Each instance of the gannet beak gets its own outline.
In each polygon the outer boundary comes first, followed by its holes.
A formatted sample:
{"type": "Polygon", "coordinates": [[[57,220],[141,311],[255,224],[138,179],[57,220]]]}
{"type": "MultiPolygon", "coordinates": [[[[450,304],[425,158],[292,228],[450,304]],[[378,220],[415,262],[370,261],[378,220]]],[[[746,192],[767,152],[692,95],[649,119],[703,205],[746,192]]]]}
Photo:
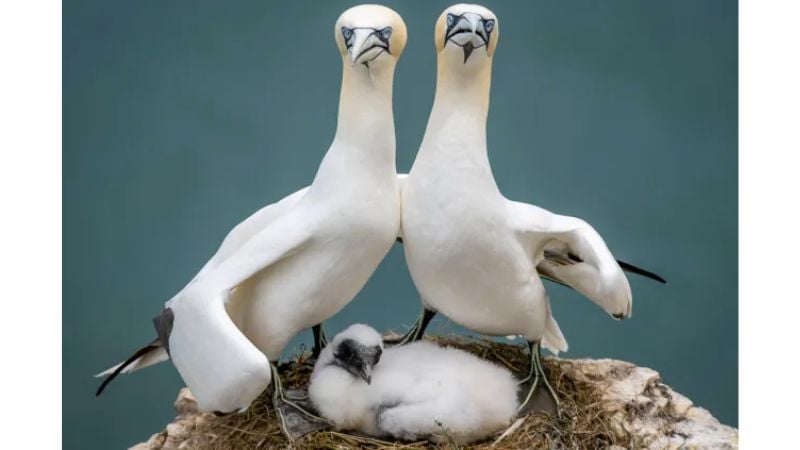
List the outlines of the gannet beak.
{"type": "Polygon", "coordinates": [[[350,39],[346,40],[349,58],[353,66],[359,63],[367,65],[381,54],[385,52],[389,53],[389,39],[391,36],[391,28],[389,27],[383,29],[377,30],[370,28],[358,28],[352,29],[350,39]]]}
{"type": "Polygon", "coordinates": [[[450,14],[447,18],[447,23],[446,40],[452,42],[456,45],[462,47],[464,54],[464,63],[466,63],[473,51],[477,48],[484,47],[488,48],[490,37],[495,25],[495,19],[485,19],[480,15],[472,13],[466,13],[459,16],[450,14]]]}
{"type": "Polygon", "coordinates": [[[367,384],[371,384],[371,380],[372,366],[368,365],[366,365],[361,367],[359,371],[359,375],[367,384]]]}

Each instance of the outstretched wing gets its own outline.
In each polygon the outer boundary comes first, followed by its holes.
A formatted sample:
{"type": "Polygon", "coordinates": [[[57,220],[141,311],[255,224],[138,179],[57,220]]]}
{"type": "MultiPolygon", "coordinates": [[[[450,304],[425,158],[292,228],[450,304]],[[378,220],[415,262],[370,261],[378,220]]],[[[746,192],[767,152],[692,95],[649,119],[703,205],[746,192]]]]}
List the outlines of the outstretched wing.
{"type": "MultiPolygon", "coordinates": [[[[225,238],[217,251],[192,280],[189,284],[220,264],[257,233],[292,209],[306,194],[311,186],[306,186],[285,197],[279,201],[265,206],[250,216],[231,230],[225,238]]],[[[398,174],[397,178],[399,190],[401,196],[408,174],[398,174]]],[[[398,240],[402,242],[402,227],[398,232],[398,240]]]]}
{"type": "Polygon", "coordinates": [[[300,251],[311,240],[311,232],[308,225],[294,211],[278,219],[246,241],[219,264],[199,276],[167,305],[172,320],[167,335],[159,337],[167,346],[171,359],[197,400],[201,410],[229,412],[245,408],[267,387],[271,379],[270,367],[265,355],[255,347],[235,325],[225,310],[224,304],[231,289],[262,270],[300,251]]]}
{"type": "Polygon", "coordinates": [[[276,202],[265,206],[234,227],[227,235],[216,252],[189,283],[190,284],[200,277],[219,265],[248,241],[252,237],[293,208],[305,195],[310,187],[306,186],[276,202]]]}
{"type": "Polygon", "coordinates": [[[510,215],[523,240],[532,248],[537,271],[544,277],[573,288],[597,304],[614,317],[620,319],[631,316],[632,298],[629,283],[621,268],[598,233],[586,222],[577,218],[557,215],[538,207],[524,203],[509,201],[510,215]]]}

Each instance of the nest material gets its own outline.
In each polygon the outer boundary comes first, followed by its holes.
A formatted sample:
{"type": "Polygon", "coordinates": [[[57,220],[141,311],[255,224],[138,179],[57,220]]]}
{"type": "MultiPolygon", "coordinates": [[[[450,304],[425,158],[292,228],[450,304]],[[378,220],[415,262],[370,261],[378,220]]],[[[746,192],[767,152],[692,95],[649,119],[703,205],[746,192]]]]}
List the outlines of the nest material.
{"type": "MultiPolygon", "coordinates": [[[[485,441],[461,448],[545,449],[606,448],[616,445],[627,449],[631,444],[631,436],[619,423],[620,417],[602,399],[601,385],[571,377],[567,368],[569,361],[556,358],[544,358],[544,364],[550,382],[561,400],[562,417],[558,418],[542,413],[534,413],[515,423],[511,429],[499,432],[485,441]]],[[[350,449],[361,448],[382,449],[460,448],[453,443],[436,445],[425,441],[411,443],[388,441],[333,431],[316,432],[290,443],[282,434],[271,406],[271,389],[257,399],[246,412],[219,417],[209,414],[201,414],[186,440],[189,448],[223,450],[287,448],[350,449]]],[[[459,348],[510,369],[515,373],[522,373],[527,370],[529,358],[525,347],[479,339],[449,336],[432,339],[440,344],[459,348]]],[[[306,360],[310,355],[306,352],[279,367],[284,384],[290,388],[303,388],[307,386],[313,366],[306,360]]]]}

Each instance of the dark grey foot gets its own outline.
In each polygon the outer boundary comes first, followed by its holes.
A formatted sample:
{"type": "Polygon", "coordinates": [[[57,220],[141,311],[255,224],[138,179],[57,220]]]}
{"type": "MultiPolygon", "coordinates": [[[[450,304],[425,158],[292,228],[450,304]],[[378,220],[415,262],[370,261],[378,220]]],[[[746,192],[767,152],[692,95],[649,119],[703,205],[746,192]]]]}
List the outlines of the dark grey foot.
{"type": "Polygon", "coordinates": [[[541,383],[533,389],[531,394],[532,383],[529,382],[524,384],[519,394],[520,407],[517,413],[518,418],[526,416],[531,413],[543,412],[549,415],[560,416],[559,405],[557,399],[546,390],[542,388],[541,383]],[[527,402],[525,400],[530,394],[530,397],[527,402]]]}
{"type": "Polygon", "coordinates": [[[274,390],[272,402],[282,431],[291,442],[313,432],[331,428],[331,424],[326,420],[318,416],[316,410],[310,402],[307,393],[298,390],[284,391],[277,370],[273,367],[273,376],[274,390]]]}
{"type": "Polygon", "coordinates": [[[314,326],[312,329],[314,337],[314,345],[311,360],[316,361],[324,347],[327,346],[328,341],[323,329],[322,328],[322,323],[314,326]]]}
{"type": "Polygon", "coordinates": [[[316,416],[316,412],[312,405],[305,399],[290,400],[277,396],[273,396],[273,406],[278,417],[282,432],[291,441],[298,439],[310,433],[331,428],[331,424],[323,418],[316,416]]]}
{"type": "Polygon", "coordinates": [[[384,344],[393,346],[402,345],[420,340],[422,338],[427,327],[436,314],[437,313],[424,307],[422,312],[415,322],[414,326],[404,335],[399,338],[384,340],[384,344]]]}
{"type": "Polygon", "coordinates": [[[529,374],[520,384],[524,387],[521,390],[520,405],[517,416],[522,417],[533,412],[544,412],[548,414],[560,417],[560,404],[556,393],[548,381],[541,362],[541,348],[539,342],[529,342],[530,356],[531,357],[529,374]]]}

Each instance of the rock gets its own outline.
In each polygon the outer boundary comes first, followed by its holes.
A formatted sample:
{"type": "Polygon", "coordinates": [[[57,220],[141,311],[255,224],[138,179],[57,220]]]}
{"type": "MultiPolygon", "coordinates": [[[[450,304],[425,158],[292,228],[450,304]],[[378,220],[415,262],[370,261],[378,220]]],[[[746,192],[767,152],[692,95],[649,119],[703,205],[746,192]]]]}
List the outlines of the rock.
{"type": "Polygon", "coordinates": [[[706,410],[696,406],[686,397],[674,391],[663,383],[658,373],[650,369],[639,367],[629,363],[607,359],[601,360],[579,359],[577,360],[563,360],[565,370],[575,378],[597,383],[598,387],[603,394],[603,398],[620,411],[620,426],[630,433],[632,440],[632,447],[654,449],[738,449],[738,430],[722,424],[706,410]]]}
{"type": "MultiPolygon", "coordinates": [[[[573,388],[591,389],[602,406],[603,426],[611,441],[602,446],[616,450],[625,448],[646,449],[738,449],[738,430],[722,424],[706,410],[693,404],[691,400],[673,390],[663,382],[656,371],[621,361],[606,359],[575,359],[545,358],[545,364],[557,369],[563,378],[569,379],[573,388]]],[[[234,438],[225,433],[232,428],[221,418],[209,413],[198,412],[197,403],[187,388],[180,391],[175,404],[178,416],[165,430],[151,436],[148,441],[134,446],[133,450],[167,450],[201,448],[252,448],[257,442],[260,448],[286,447],[276,425],[271,423],[268,395],[255,404],[247,415],[240,415],[236,426],[249,436],[258,435],[249,444],[233,443],[226,440],[234,438]]],[[[523,426],[509,432],[498,448],[532,448],[548,448],[550,441],[533,427],[523,426]]],[[[476,340],[476,345],[498,352],[519,352],[519,355],[504,353],[504,360],[524,368],[525,354],[512,346],[476,340]]],[[[295,442],[293,448],[319,447],[340,448],[358,448],[358,441],[326,434],[326,439],[340,439],[325,445],[309,443],[309,438],[295,442]]],[[[466,346],[462,341],[452,340],[444,343],[466,346]]],[[[490,447],[492,440],[476,448],[490,447]]],[[[561,437],[561,433],[570,430],[557,430],[555,435],[561,437]]],[[[541,420],[530,417],[526,420],[541,420]]],[[[488,354],[471,349],[477,353],[488,354]]]]}

